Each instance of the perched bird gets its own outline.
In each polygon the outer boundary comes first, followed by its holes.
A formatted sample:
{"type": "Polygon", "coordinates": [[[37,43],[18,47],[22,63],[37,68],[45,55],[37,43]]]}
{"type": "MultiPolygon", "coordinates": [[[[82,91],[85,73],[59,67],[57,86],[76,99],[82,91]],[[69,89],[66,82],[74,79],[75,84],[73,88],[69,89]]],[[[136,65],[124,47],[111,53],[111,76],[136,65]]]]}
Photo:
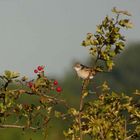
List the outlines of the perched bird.
{"type": "Polygon", "coordinates": [[[89,79],[87,78],[92,79],[93,79],[94,75],[95,77],[96,71],[94,70],[90,67],[85,66],[79,63],[76,63],[73,68],[74,68],[77,73],[78,76],[83,79],[89,79]]]}

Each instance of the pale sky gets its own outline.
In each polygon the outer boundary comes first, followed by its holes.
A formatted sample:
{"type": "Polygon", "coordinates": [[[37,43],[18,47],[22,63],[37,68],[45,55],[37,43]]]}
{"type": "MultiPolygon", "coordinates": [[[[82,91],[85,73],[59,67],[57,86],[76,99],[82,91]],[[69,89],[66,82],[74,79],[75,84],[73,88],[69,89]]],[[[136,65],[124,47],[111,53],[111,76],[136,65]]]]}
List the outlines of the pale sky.
{"type": "Polygon", "coordinates": [[[19,71],[21,74],[25,74],[29,76],[33,74],[33,69],[37,66],[42,64],[47,66],[47,72],[54,75],[58,76],[65,73],[65,70],[71,68],[71,61],[76,60],[81,62],[88,57],[88,50],[81,46],[80,45],[82,41],[85,37],[87,32],[95,32],[96,27],[107,14],[112,16],[111,11],[112,7],[116,6],[120,9],[127,10],[132,13],[133,17],[131,18],[134,24],[134,28],[127,31],[127,42],[136,41],[140,41],[140,0],[0,0],[0,73],[7,69],[15,71],[19,71]]]}

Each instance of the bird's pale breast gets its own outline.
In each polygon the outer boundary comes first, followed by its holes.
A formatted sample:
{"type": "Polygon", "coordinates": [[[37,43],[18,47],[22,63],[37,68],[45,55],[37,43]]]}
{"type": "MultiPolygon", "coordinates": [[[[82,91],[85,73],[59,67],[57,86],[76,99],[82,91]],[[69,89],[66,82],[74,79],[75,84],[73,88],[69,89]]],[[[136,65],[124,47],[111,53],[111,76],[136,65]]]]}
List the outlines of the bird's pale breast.
{"type": "MultiPolygon", "coordinates": [[[[89,78],[88,77],[90,73],[90,71],[80,70],[81,71],[77,71],[78,76],[82,78],[83,79],[89,78]]],[[[90,75],[90,79],[94,78],[93,77],[93,75],[90,75]]]]}

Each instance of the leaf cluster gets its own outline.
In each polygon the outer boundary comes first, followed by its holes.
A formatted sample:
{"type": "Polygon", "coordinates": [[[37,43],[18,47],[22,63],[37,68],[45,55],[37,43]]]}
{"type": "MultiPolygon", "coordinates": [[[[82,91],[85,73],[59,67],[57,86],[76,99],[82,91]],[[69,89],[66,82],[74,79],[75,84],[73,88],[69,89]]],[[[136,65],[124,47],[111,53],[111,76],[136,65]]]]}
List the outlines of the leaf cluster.
{"type": "MultiPolygon", "coordinates": [[[[112,11],[116,16],[112,18],[108,16],[106,16],[102,23],[97,26],[96,32],[95,34],[89,33],[87,33],[87,35],[86,39],[82,42],[82,46],[88,47],[87,46],[91,47],[89,49],[90,54],[95,58],[96,58],[94,65],[96,65],[99,60],[105,64],[106,68],[104,67],[103,69],[110,71],[114,65],[114,60],[113,62],[114,57],[118,55],[123,49],[124,51],[125,43],[125,38],[122,34],[122,29],[126,28],[132,28],[132,24],[130,20],[126,18],[122,19],[120,19],[121,14],[122,15],[129,16],[131,15],[126,11],[120,11],[115,8],[113,8],[112,11]]],[[[100,63],[98,64],[99,66],[100,64],[100,63]]]]}
{"type": "MultiPolygon", "coordinates": [[[[121,94],[111,91],[108,86],[107,83],[102,83],[104,84],[100,87],[100,91],[99,96],[97,99],[93,99],[85,104],[82,111],[81,116],[81,121],[82,125],[81,127],[83,135],[85,136],[89,135],[90,139],[102,140],[115,139],[124,140],[135,139],[140,136],[140,114],[139,103],[135,101],[132,97],[128,96],[123,93],[121,94]]],[[[65,132],[64,133],[67,138],[70,139],[74,140],[79,138],[79,126],[78,122],[79,116],[79,111],[73,108],[71,108],[68,113],[71,115],[73,121],[70,128],[65,132]]]]}
{"type": "Polygon", "coordinates": [[[65,102],[64,101],[59,99],[59,94],[55,94],[55,85],[53,84],[54,80],[53,79],[49,79],[45,76],[43,71],[38,74],[36,79],[30,80],[30,82],[26,76],[20,78],[20,74],[16,72],[8,71],[7,69],[1,77],[0,75],[2,86],[1,84],[0,95],[0,126],[1,128],[5,127],[7,128],[11,126],[12,127],[26,129],[30,129],[35,130],[40,129],[42,130],[47,127],[47,125],[55,111],[55,106],[58,104],[65,104],[65,102]],[[9,118],[13,117],[14,115],[15,117],[13,125],[8,123],[9,118]],[[26,97],[27,101],[23,99],[26,97]],[[34,99],[35,102],[31,101],[34,99]],[[24,126],[21,125],[24,124],[24,126]]]}

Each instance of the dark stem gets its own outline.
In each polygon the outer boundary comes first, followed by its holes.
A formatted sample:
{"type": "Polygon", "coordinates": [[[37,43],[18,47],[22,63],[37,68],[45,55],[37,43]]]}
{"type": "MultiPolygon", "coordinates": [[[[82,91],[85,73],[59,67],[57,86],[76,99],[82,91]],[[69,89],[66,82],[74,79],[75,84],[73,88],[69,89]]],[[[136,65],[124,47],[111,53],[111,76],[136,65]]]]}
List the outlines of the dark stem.
{"type": "Polygon", "coordinates": [[[116,21],[114,25],[116,25],[118,22],[120,14],[117,14],[116,19],[116,21]]]}
{"type": "Polygon", "coordinates": [[[4,86],[4,90],[6,91],[9,84],[10,82],[11,84],[11,80],[7,79],[5,80],[7,80],[4,86]]]}

